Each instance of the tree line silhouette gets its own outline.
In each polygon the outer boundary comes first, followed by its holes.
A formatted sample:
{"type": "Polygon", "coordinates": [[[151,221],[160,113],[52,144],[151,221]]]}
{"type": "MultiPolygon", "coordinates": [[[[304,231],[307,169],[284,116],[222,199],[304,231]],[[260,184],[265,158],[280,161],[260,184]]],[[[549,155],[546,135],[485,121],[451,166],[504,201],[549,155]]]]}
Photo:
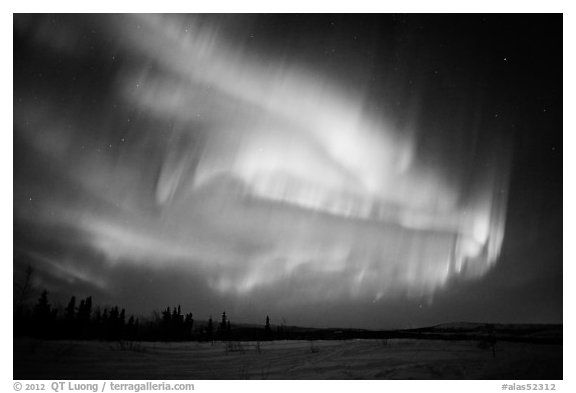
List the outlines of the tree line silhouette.
{"type": "Polygon", "coordinates": [[[268,315],[264,327],[250,327],[233,325],[224,311],[217,325],[210,316],[207,321],[195,321],[191,312],[183,313],[180,305],[173,307],[167,307],[161,313],[153,312],[152,317],[141,320],[133,315],[127,316],[125,309],[117,306],[104,307],[94,306],[91,295],[78,301],[73,295],[64,309],[55,308],[49,303],[48,292],[44,289],[34,306],[29,306],[18,300],[14,310],[14,335],[48,339],[109,340],[172,341],[241,340],[249,339],[268,340],[283,338],[281,325],[273,333],[268,315]]]}

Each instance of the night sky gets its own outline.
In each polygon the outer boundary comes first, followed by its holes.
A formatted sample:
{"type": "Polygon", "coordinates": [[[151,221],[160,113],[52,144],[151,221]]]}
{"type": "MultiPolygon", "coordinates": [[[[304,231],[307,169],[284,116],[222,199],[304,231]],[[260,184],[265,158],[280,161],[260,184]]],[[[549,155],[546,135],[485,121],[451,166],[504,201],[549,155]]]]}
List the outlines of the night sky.
{"type": "Polygon", "coordinates": [[[376,328],[413,327],[453,321],[545,323],[562,323],[562,15],[14,15],[14,282],[21,282],[26,265],[33,266],[35,288],[48,290],[52,303],[62,305],[72,296],[91,296],[98,305],[118,304],[131,313],[146,315],[177,303],[201,320],[225,312],[235,322],[262,322],[267,314],[274,324],[376,328]]]}

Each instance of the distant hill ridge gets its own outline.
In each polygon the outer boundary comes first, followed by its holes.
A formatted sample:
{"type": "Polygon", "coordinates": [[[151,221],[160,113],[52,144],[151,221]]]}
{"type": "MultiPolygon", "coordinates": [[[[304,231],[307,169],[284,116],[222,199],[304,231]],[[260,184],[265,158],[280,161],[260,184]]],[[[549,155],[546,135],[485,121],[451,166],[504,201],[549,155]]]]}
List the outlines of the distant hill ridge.
{"type": "MultiPolygon", "coordinates": [[[[273,331],[278,331],[282,334],[274,335],[274,339],[330,340],[347,339],[396,339],[400,338],[413,339],[469,340],[513,341],[518,342],[547,343],[562,343],[563,324],[498,324],[467,322],[450,322],[427,327],[406,329],[376,330],[341,328],[319,328],[292,326],[278,326],[272,325],[273,331]]],[[[248,339],[262,329],[260,325],[248,324],[237,324],[234,329],[236,337],[248,339]]]]}

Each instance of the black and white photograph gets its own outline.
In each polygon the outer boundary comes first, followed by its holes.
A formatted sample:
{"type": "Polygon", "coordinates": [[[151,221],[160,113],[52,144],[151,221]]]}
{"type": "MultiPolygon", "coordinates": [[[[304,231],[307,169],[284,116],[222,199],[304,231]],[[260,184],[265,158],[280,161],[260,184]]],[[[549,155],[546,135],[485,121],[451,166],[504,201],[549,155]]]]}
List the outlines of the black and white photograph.
{"type": "Polygon", "coordinates": [[[563,15],[559,13],[222,13],[13,13],[13,190],[13,313],[13,380],[490,380],[563,380],[563,364],[563,15]]]}

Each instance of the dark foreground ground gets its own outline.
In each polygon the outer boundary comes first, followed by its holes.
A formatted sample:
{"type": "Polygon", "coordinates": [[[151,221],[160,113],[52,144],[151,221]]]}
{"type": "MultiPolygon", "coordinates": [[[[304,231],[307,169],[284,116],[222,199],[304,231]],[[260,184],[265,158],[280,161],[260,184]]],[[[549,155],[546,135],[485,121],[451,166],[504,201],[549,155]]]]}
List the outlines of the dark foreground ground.
{"type": "Polygon", "coordinates": [[[452,340],[420,338],[361,339],[341,340],[308,340],[213,342],[181,342],[177,343],[145,342],[57,341],[20,338],[14,340],[14,379],[398,379],[562,379],[562,344],[557,342],[529,342],[497,341],[493,347],[491,342],[475,340],[452,340]]]}

